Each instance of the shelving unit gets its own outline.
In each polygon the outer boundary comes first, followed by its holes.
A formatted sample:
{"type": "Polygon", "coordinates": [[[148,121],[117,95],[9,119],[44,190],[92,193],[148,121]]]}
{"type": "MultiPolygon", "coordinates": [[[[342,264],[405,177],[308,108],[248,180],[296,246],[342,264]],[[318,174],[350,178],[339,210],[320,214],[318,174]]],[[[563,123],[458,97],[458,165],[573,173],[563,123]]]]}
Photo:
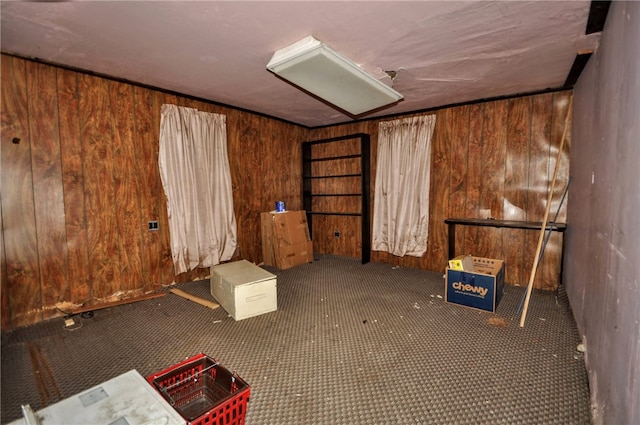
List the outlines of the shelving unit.
{"type": "Polygon", "coordinates": [[[303,172],[303,203],[307,216],[309,231],[313,236],[313,215],[350,216],[361,217],[361,253],[362,265],[370,261],[371,242],[370,237],[370,138],[368,134],[358,133],[356,134],[305,142],[302,144],[303,172]],[[314,155],[314,146],[321,144],[344,144],[348,142],[353,143],[353,139],[359,139],[359,152],[332,156],[320,156],[314,155]],[[359,211],[343,211],[344,208],[326,209],[316,209],[319,199],[324,199],[323,205],[330,204],[334,207],[343,207],[345,203],[339,199],[359,197],[359,211]],[[356,191],[353,179],[359,180],[356,191]],[[344,170],[335,174],[334,169],[344,170]],[[326,190],[329,186],[334,190],[326,190]]]}

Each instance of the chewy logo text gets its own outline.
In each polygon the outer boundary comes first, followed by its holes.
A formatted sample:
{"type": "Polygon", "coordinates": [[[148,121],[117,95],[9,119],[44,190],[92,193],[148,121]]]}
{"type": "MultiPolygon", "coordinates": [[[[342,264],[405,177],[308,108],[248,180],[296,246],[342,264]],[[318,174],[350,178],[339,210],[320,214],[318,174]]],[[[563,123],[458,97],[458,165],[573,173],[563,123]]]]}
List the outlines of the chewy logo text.
{"type": "Polygon", "coordinates": [[[484,288],[476,286],[473,286],[469,284],[465,284],[461,282],[454,282],[452,285],[453,288],[457,290],[476,293],[483,297],[487,294],[488,290],[488,288],[484,288]]]}

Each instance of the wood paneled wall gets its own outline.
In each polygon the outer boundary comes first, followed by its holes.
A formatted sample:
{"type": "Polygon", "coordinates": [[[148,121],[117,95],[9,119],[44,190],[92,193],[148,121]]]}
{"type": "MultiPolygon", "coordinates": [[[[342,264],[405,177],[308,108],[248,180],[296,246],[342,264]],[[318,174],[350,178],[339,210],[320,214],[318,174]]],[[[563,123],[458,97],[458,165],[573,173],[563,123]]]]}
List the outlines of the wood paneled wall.
{"type": "MultiPolygon", "coordinates": [[[[259,212],[274,210],[274,201],[284,199],[289,210],[302,209],[302,142],[363,132],[371,135],[371,197],[373,201],[376,167],[378,119],[313,130],[227,107],[9,56],[2,54],[1,169],[1,323],[3,331],[63,314],[55,308],[58,303],[95,305],[156,291],[171,283],[189,281],[207,276],[210,270],[198,269],[175,277],[170,251],[166,203],[158,170],[158,145],[161,104],[171,103],[226,115],[229,153],[239,245],[238,256],[258,263],[262,260],[259,212]],[[150,219],[160,222],[157,233],[146,230],[150,219]]],[[[428,251],[423,257],[397,257],[381,252],[372,252],[372,261],[442,272],[447,260],[447,230],[443,220],[448,217],[478,217],[480,209],[490,209],[495,219],[542,220],[571,92],[558,92],[438,110],[432,149],[431,203],[428,251]]],[[[467,227],[456,232],[458,252],[507,260],[507,283],[526,285],[538,237],[538,232],[467,227]]],[[[360,257],[360,220],[354,217],[318,216],[314,218],[314,251],[360,257]],[[342,233],[340,239],[332,236],[336,229],[342,233]]],[[[536,288],[556,288],[560,266],[561,235],[555,233],[547,246],[536,280],[536,288]]],[[[555,211],[569,174],[566,143],[551,211],[555,211]]],[[[352,205],[331,205],[334,211],[352,209],[352,205]]],[[[561,208],[559,220],[565,220],[565,207],[561,208]]]]}
{"type": "MultiPolygon", "coordinates": [[[[510,220],[542,221],[561,140],[571,92],[557,92],[447,108],[436,111],[436,126],[432,142],[429,237],[427,251],[423,257],[397,257],[384,252],[372,252],[372,261],[435,271],[444,271],[447,259],[447,228],[443,221],[450,217],[478,218],[482,209],[490,209],[492,218],[510,220]]],[[[479,227],[458,227],[456,233],[456,250],[458,255],[463,254],[504,259],[506,263],[506,281],[510,284],[527,286],[540,232],[479,227]]],[[[359,246],[340,244],[333,236],[335,229],[346,235],[359,235],[360,219],[327,216],[324,221],[314,219],[313,231],[314,251],[360,257],[359,246]]],[[[371,195],[373,212],[376,167],[378,126],[381,120],[371,120],[310,131],[310,141],[362,132],[371,134],[371,195]]],[[[536,275],[535,288],[556,290],[560,276],[562,235],[554,232],[547,245],[536,275]]],[[[569,177],[570,118],[564,150],[560,156],[560,164],[549,218],[553,220],[569,177]]],[[[566,201],[558,213],[558,222],[564,222],[566,217],[566,201]]]]}
{"type": "Polygon", "coordinates": [[[2,244],[1,325],[4,330],[38,322],[62,314],[55,306],[59,303],[98,305],[118,299],[134,297],[161,289],[165,285],[197,279],[209,275],[209,269],[198,269],[175,277],[170,250],[166,204],[158,169],[160,110],[162,104],[171,103],[226,115],[235,212],[238,226],[238,256],[257,262],[262,261],[259,212],[273,210],[275,200],[286,199],[288,209],[301,209],[301,157],[300,142],[306,138],[307,129],[258,115],[2,54],[1,203],[2,244]],[[159,231],[149,232],[146,224],[153,219],[159,221],[159,231]]]}

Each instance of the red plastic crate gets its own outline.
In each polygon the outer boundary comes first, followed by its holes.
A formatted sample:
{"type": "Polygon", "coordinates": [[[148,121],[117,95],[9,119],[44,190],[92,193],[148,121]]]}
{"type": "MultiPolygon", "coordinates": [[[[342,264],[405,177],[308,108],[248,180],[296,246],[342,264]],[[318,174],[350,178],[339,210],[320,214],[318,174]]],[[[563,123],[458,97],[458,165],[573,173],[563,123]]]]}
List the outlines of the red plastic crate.
{"type": "Polygon", "coordinates": [[[250,386],[238,376],[222,366],[215,360],[201,353],[182,362],[147,377],[147,381],[157,390],[190,425],[244,425],[248,401],[250,396],[250,386]]]}

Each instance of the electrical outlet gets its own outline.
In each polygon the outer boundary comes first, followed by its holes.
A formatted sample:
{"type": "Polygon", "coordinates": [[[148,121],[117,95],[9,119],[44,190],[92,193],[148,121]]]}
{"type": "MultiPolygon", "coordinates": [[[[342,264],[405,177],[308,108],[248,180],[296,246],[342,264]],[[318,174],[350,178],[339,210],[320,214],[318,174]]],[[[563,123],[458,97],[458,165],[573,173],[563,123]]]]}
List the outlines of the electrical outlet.
{"type": "Polygon", "coordinates": [[[335,238],[339,238],[340,236],[340,232],[337,230],[334,231],[334,236],[335,238]]]}
{"type": "Polygon", "coordinates": [[[149,221],[148,224],[148,230],[151,231],[156,231],[159,229],[158,222],[159,221],[149,221]]]}

